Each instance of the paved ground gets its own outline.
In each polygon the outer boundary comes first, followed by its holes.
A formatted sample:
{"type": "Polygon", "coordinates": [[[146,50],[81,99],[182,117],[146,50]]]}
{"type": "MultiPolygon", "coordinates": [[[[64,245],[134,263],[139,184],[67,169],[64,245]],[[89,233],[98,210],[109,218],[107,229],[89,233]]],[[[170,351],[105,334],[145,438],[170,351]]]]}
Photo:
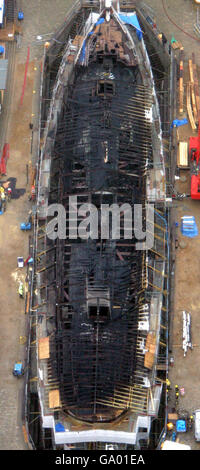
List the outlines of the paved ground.
{"type": "MultiPolygon", "coordinates": [[[[43,42],[38,43],[35,36],[53,33],[63,22],[67,9],[73,4],[73,0],[22,0],[22,6],[25,16],[21,48],[17,50],[15,60],[14,83],[12,103],[9,109],[9,118],[6,127],[5,139],[10,143],[11,153],[8,165],[8,177],[17,177],[17,187],[26,189],[26,193],[18,199],[11,202],[5,214],[0,217],[1,274],[0,279],[1,304],[0,359],[0,449],[25,449],[20,420],[22,382],[15,379],[12,375],[12,368],[15,361],[21,359],[24,354],[24,346],[20,345],[19,337],[24,335],[25,327],[24,305],[17,295],[17,279],[26,272],[20,273],[17,269],[16,260],[19,255],[26,257],[28,248],[28,235],[19,231],[19,223],[24,220],[30,207],[28,200],[29,187],[26,183],[26,166],[31,160],[30,148],[31,138],[29,123],[33,119],[31,115],[38,98],[37,75],[43,50],[43,42]],[[20,98],[22,90],[28,45],[30,48],[30,61],[23,103],[20,107],[20,98]]],[[[181,386],[185,386],[186,394],[182,401],[183,406],[190,411],[200,406],[200,394],[198,366],[200,358],[200,353],[198,333],[199,323],[198,312],[199,308],[198,287],[199,267],[198,256],[200,245],[200,237],[189,242],[185,250],[178,249],[177,255],[174,336],[173,340],[174,346],[175,365],[170,375],[173,384],[177,383],[181,386]],[[181,350],[181,312],[183,308],[191,311],[193,318],[193,342],[198,345],[185,359],[181,350]],[[195,281],[193,273],[195,269],[195,281]]],[[[174,36],[183,43],[185,51],[185,62],[194,50],[197,62],[200,66],[200,58],[199,41],[187,35],[195,36],[193,30],[193,26],[196,20],[196,7],[191,0],[178,0],[174,3],[170,0],[164,0],[165,10],[161,0],[148,0],[145,3],[155,10],[155,19],[159,27],[165,34],[169,40],[174,36]],[[185,32],[181,31],[174,23],[181,27],[185,32]]],[[[195,214],[200,228],[199,204],[188,200],[183,204],[179,202],[177,210],[177,220],[186,211],[195,214]]],[[[199,444],[195,445],[193,437],[189,434],[188,438],[194,448],[199,448],[199,444]]],[[[188,127],[181,135],[181,139],[185,138],[184,132],[191,133],[188,127]]]]}
{"type": "Polygon", "coordinates": [[[196,22],[197,10],[197,6],[194,2],[194,0],[177,0],[173,1],[169,0],[148,0],[144,2],[148,5],[154,10],[156,23],[158,24],[160,30],[164,32],[164,33],[169,41],[173,35],[179,42],[180,40],[183,45],[185,52],[186,57],[189,57],[192,51],[196,51],[196,56],[199,66],[200,64],[200,53],[199,49],[200,41],[200,36],[198,37],[193,30],[194,26],[196,22]]]}

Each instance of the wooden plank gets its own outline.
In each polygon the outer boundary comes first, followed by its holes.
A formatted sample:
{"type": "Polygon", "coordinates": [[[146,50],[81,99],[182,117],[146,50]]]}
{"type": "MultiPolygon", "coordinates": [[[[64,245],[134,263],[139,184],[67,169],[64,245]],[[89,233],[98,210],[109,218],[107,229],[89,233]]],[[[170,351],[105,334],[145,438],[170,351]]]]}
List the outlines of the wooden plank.
{"type": "Polygon", "coordinates": [[[188,168],[188,142],[179,142],[179,147],[177,157],[177,166],[180,168],[188,168]]]}
{"type": "Polygon", "coordinates": [[[193,65],[193,63],[191,59],[190,58],[188,62],[189,66],[189,71],[191,86],[190,85],[191,96],[192,106],[194,119],[196,123],[198,121],[197,112],[196,99],[195,95],[194,82],[193,65]]]}
{"type": "Polygon", "coordinates": [[[30,313],[29,312],[30,304],[30,291],[28,291],[26,303],[26,314],[30,313]]]}
{"type": "Polygon", "coordinates": [[[50,357],[49,342],[49,337],[43,337],[45,338],[40,338],[38,342],[38,349],[39,359],[48,359],[50,357]]]}
{"type": "Polygon", "coordinates": [[[180,55],[180,60],[179,69],[180,73],[179,84],[179,111],[181,115],[183,112],[183,106],[184,92],[183,75],[183,64],[184,50],[185,49],[181,48],[180,55]]]}
{"type": "Polygon", "coordinates": [[[190,92],[190,83],[191,82],[187,83],[187,96],[186,94],[187,109],[188,115],[191,127],[192,127],[192,130],[196,130],[197,127],[196,126],[193,114],[191,105],[190,92]]]}
{"type": "Polygon", "coordinates": [[[28,436],[25,425],[22,425],[22,429],[25,443],[28,443],[28,436]]]}
{"type": "Polygon", "coordinates": [[[149,332],[151,333],[148,333],[146,341],[145,348],[147,351],[145,354],[144,362],[144,366],[148,368],[148,369],[152,369],[154,363],[154,359],[156,350],[156,338],[155,333],[149,332]]]}
{"type": "Polygon", "coordinates": [[[178,418],[178,414],[176,413],[168,413],[168,421],[176,421],[178,418]]]}
{"type": "Polygon", "coordinates": [[[152,369],[154,362],[154,354],[149,352],[146,352],[145,355],[144,362],[144,366],[149,369],[152,369]]]}
{"type": "Polygon", "coordinates": [[[49,408],[59,408],[61,405],[60,398],[60,394],[58,389],[54,390],[52,390],[50,391],[48,397],[49,395],[49,408]]]}

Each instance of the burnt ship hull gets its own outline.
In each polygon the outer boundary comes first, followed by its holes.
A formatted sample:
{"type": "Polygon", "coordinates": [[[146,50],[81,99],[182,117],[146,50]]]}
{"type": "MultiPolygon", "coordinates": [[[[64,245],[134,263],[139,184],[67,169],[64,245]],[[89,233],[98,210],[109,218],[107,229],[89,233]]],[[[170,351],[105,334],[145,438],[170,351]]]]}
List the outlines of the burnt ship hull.
{"type": "Polygon", "coordinates": [[[149,441],[152,418],[157,417],[163,388],[163,371],[159,377],[158,366],[161,357],[163,366],[160,370],[166,371],[166,343],[163,347],[161,324],[166,323],[164,292],[167,275],[166,258],[169,254],[166,208],[165,166],[160,115],[154,80],[137,13],[125,14],[120,12],[116,2],[105,2],[101,12],[90,12],[81,33],[67,43],[54,85],[41,151],[38,190],[35,248],[36,305],[38,324],[36,330],[38,383],[37,388],[42,430],[53,429],[52,446],[76,446],[88,442],[116,443],[140,448],[140,440],[149,441]],[[65,226],[59,238],[59,220],[49,208],[53,204],[61,205],[65,212],[65,226]],[[153,212],[153,219],[148,220],[147,204],[153,212]],[[136,205],[140,212],[135,212],[136,205]]]}

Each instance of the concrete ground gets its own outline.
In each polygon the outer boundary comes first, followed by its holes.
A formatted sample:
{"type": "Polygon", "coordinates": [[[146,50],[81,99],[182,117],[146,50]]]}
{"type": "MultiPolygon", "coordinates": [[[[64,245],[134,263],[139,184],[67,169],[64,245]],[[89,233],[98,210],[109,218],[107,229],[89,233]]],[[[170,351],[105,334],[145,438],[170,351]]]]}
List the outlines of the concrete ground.
{"type": "MultiPolygon", "coordinates": [[[[1,316],[0,347],[0,450],[27,449],[21,428],[21,401],[23,382],[12,377],[12,369],[15,361],[23,359],[25,352],[25,346],[21,343],[25,334],[25,325],[24,302],[18,296],[17,291],[19,279],[25,277],[25,270],[17,270],[17,256],[28,256],[28,235],[19,230],[19,224],[26,219],[30,206],[28,199],[30,188],[27,182],[26,172],[27,164],[30,170],[31,152],[31,132],[29,128],[29,122],[37,123],[37,115],[32,116],[38,107],[39,83],[38,78],[44,42],[36,40],[37,34],[47,38],[62,24],[67,11],[73,5],[73,0],[22,0],[21,5],[25,15],[21,47],[16,50],[14,66],[14,71],[9,78],[12,99],[8,103],[8,108],[4,123],[5,131],[3,137],[10,145],[10,157],[7,167],[7,178],[13,177],[17,179],[16,187],[25,189],[26,193],[19,198],[10,202],[4,215],[0,217],[0,242],[1,264],[0,287],[1,296],[0,311],[1,316]],[[30,47],[30,59],[23,103],[20,105],[28,47],[30,47]]],[[[185,386],[185,396],[180,399],[180,406],[191,411],[200,406],[200,376],[198,370],[198,365],[200,361],[199,321],[199,307],[198,284],[200,265],[199,261],[200,235],[196,238],[188,241],[185,249],[178,248],[176,262],[173,349],[175,364],[170,373],[170,379],[173,385],[185,386]],[[184,359],[182,350],[181,313],[183,309],[190,311],[192,315],[192,327],[194,348],[184,359]]],[[[192,0],[179,0],[172,2],[168,0],[146,0],[146,4],[154,10],[156,23],[170,41],[172,35],[183,44],[185,52],[185,68],[192,52],[195,52],[196,62],[200,67],[200,57],[199,40],[193,31],[193,26],[196,21],[196,14],[197,8],[192,0]]],[[[195,216],[200,230],[200,222],[199,203],[186,198],[183,202],[177,202],[177,209],[176,220],[180,222],[181,215],[191,214],[195,216]]],[[[192,433],[184,436],[181,441],[190,443],[193,449],[199,449],[200,445],[195,443],[192,433]]],[[[182,141],[191,134],[190,125],[180,130],[180,137],[182,141]]],[[[179,191],[184,191],[186,186],[181,186],[179,191]]],[[[187,175],[187,185],[189,185],[189,175],[187,175]]],[[[173,403],[173,392],[171,392],[171,399],[173,403]]]]}

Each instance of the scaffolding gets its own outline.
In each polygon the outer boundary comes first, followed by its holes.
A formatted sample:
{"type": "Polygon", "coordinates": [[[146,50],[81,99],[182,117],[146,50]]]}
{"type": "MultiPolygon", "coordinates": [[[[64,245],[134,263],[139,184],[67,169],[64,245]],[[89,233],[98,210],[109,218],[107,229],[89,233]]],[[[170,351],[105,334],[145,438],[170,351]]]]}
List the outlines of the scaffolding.
{"type": "MultiPolygon", "coordinates": [[[[38,380],[38,388],[43,414],[72,418],[69,429],[77,428],[75,422],[84,425],[121,422],[126,427],[130,416],[157,416],[164,377],[166,373],[167,327],[168,237],[167,212],[165,205],[165,181],[160,179],[160,174],[164,175],[164,163],[162,151],[162,142],[158,136],[161,131],[157,104],[153,87],[144,85],[144,69],[139,67],[133,48],[130,48],[129,66],[124,53],[111,50],[113,44],[110,36],[110,46],[103,51],[94,47],[94,42],[87,46],[87,65],[79,59],[72,64],[69,58],[72,49],[70,41],[55,67],[60,66],[56,79],[56,73],[49,90],[43,86],[42,95],[52,97],[51,103],[42,101],[43,115],[47,120],[45,128],[41,133],[43,146],[41,154],[38,201],[39,207],[47,197],[48,203],[62,203],[66,212],[66,238],[53,240],[48,239],[46,228],[50,219],[38,211],[36,231],[35,276],[36,285],[33,312],[36,316],[37,359],[41,376],[38,380]],[[84,224],[86,215],[78,211],[84,203],[96,205],[99,217],[102,204],[123,206],[128,203],[134,213],[134,204],[142,204],[142,230],[146,229],[146,201],[154,202],[154,222],[149,232],[154,235],[153,247],[143,250],[136,250],[137,239],[135,233],[131,239],[124,239],[124,218],[120,212],[120,231],[118,239],[102,239],[99,225],[96,240],[69,239],[71,216],[69,199],[72,195],[77,197],[77,225],[84,224]]],[[[161,90],[161,82],[166,84],[164,68],[157,75],[157,89],[161,90]]],[[[85,11],[78,16],[75,40],[83,25],[85,11]]],[[[146,54],[145,49],[140,46],[140,54],[146,54]]],[[[166,94],[159,102],[166,102],[166,94]]],[[[131,220],[133,232],[135,220],[131,220]]],[[[99,28],[96,33],[102,33],[103,29],[99,28]]]]}

